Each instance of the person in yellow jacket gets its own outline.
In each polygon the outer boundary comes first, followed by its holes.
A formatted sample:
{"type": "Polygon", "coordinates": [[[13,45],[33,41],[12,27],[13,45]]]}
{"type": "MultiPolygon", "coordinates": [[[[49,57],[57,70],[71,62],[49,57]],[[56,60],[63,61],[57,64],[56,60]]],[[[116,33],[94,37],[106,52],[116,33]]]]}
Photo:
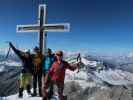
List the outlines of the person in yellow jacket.
{"type": "Polygon", "coordinates": [[[33,91],[32,96],[37,96],[37,86],[38,84],[39,96],[42,96],[42,69],[41,65],[43,56],[42,55],[40,52],[39,48],[37,47],[35,47],[34,50],[35,54],[33,56],[33,63],[34,67],[33,72],[33,91]]]}

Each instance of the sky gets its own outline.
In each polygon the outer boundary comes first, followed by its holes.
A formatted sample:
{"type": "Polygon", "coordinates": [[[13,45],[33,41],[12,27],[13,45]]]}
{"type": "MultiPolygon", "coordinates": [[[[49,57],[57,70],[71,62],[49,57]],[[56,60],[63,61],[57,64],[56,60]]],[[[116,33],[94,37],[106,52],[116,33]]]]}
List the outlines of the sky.
{"type": "Polygon", "coordinates": [[[35,24],[37,23],[38,11],[38,5],[44,2],[47,6],[47,23],[69,23],[71,24],[71,28],[70,32],[59,32],[48,32],[47,47],[51,48],[54,50],[60,50],[58,49],[70,51],[87,50],[93,51],[101,53],[112,53],[129,52],[133,52],[133,8],[132,3],[133,5],[133,0],[0,0],[0,48],[2,49],[7,47],[8,45],[4,42],[7,41],[12,41],[14,45],[20,48],[32,49],[34,46],[38,45],[38,33],[17,33],[16,30],[16,25],[21,24],[35,24]]]}

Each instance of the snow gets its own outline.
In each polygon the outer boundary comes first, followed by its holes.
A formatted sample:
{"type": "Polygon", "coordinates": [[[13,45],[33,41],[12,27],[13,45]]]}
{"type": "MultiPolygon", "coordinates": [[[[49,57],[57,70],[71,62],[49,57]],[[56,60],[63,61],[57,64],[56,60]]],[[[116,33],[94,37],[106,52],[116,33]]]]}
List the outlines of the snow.
{"type": "Polygon", "coordinates": [[[106,70],[104,70],[99,73],[97,72],[95,72],[95,75],[104,81],[105,81],[111,84],[116,85],[129,85],[133,84],[133,73],[127,72],[128,71],[117,70],[119,69],[113,70],[109,69],[109,70],[104,71],[106,70]]]}
{"type": "Polygon", "coordinates": [[[97,66],[97,62],[95,61],[90,61],[82,57],[82,59],[81,60],[84,65],[86,65],[97,66]]]}
{"type": "MultiPolygon", "coordinates": [[[[30,94],[29,96],[25,90],[23,93],[23,98],[18,98],[18,94],[17,94],[10,96],[6,97],[6,100],[42,100],[42,97],[31,97],[30,94]]],[[[51,100],[59,100],[57,96],[53,96],[55,97],[51,98],[51,100]]]]}
{"type": "MultiPolygon", "coordinates": [[[[75,71],[66,70],[65,84],[67,82],[71,82],[73,81],[79,83],[80,87],[81,85],[83,89],[84,89],[88,87],[95,87],[97,86],[97,82],[102,82],[100,81],[104,82],[102,81],[109,83],[113,85],[129,85],[133,84],[133,73],[132,73],[118,69],[113,69],[115,70],[110,69],[108,70],[103,70],[98,73],[97,71],[93,71],[94,75],[90,73],[86,73],[88,72],[86,71],[81,70],[81,71],[77,73],[77,70],[75,71]],[[91,82],[88,82],[88,78],[90,77],[95,81],[91,82]]],[[[7,100],[40,100],[43,98],[37,97],[32,97],[28,96],[28,95],[25,90],[24,92],[24,96],[23,99],[19,99],[18,96],[18,94],[7,97],[7,100]]],[[[90,61],[86,59],[83,57],[82,56],[81,60],[84,65],[89,67],[89,65],[94,67],[98,66],[98,62],[94,61],[90,61]]],[[[0,62],[0,64],[4,64],[12,66],[17,66],[15,65],[20,66],[21,64],[22,63],[17,63],[12,61],[7,61],[9,62],[0,62]]],[[[75,60],[77,60],[75,55],[67,58],[67,60],[69,63],[73,63],[78,62],[75,60]]],[[[0,72],[4,70],[4,66],[1,66],[0,71],[0,72]]],[[[102,86],[101,85],[101,89],[106,89],[106,87],[102,86]]],[[[92,98],[87,99],[89,100],[95,100],[93,96],[92,98]]],[[[69,55],[71,55],[70,53],[69,55]]]]}
{"type": "Polygon", "coordinates": [[[0,64],[0,72],[3,72],[5,70],[5,66],[21,66],[21,63],[19,62],[17,62],[10,60],[6,61],[1,61],[0,64]]]}
{"type": "Polygon", "coordinates": [[[87,73],[83,72],[84,71],[77,72],[77,70],[73,72],[74,71],[66,70],[66,73],[65,80],[77,80],[75,79],[82,80],[87,80],[88,78],[87,73]]]}
{"type": "Polygon", "coordinates": [[[132,58],[133,57],[133,53],[132,52],[127,55],[128,58],[132,58]]]}
{"type": "MultiPolygon", "coordinates": [[[[118,69],[113,70],[111,69],[107,70],[103,70],[99,72],[101,73],[99,73],[96,71],[94,71],[95,76],[91,74],[87,74],[86,72],[82,71],[81,70],[78,74],[77,71],[72,72],[72,71],[67,70],[66,72],[66,76],[65,81],[69,81],[74,80],[74,81],[79,80],[77,81],[82,83],[83,81],[83,80],[86,81],[89,77],[93,78],[94,81],[100,83],[102,82],[100,81],[103,81],[109,83],[113,85],[129,85],[133,84],[133,73],[132,73],[118,69]],[[82,80],[82,82],[80,81],[82,80]]],[[[98,66],[98,62],[94,61],[90,61],[86,59],[83,56],[81,59],[82,63],[86,66],[90,66],[89,65],[94,67],[98,66]]],[[[75,58],[76,59],[77,58],[71,57],[70,59],[69,57],[70,61],[68,60],[71,64],[71,62],[76,62],[75,58]]],[[[86,84],[85,82],[83,83],[86,84]]]]}
{"type": "Polygon", "coordinates": [[[0,66],[0,72],[2,72],[6,69],[5,68],[4,66],[0,66]]]}
{"type": "MultiPolygon", "coordinates": [[[[110,69],[108,70],[103,70],[99,72],[101,73],[99,73],[96,71],[94,71],[94,73],[96,76],[97,77],[92,76],[95,81],[96,79],[95,83],[96,81],[99,82],[97,78],[98,78],[103,81],[104,81],[113,85],[129,85],[133,84],[133,73],[127,72],[129,71],[124,71],[119,69],[115,69],[115,70],[110,69]]],[[[87,59],[83,58],[82,59],[82,63],[85,65],[91,65],[95,67],[98,66],[98,62],[94,61],[88,61],[87,59]]]]}
{"type": "Polygon", "coordinates": [[[5,99],[10,100],[42,100],[42,98],[40,97],[30,97],[26,92],[25,90],[24,93],[23,98],[18,98],[18,94],[12,95],[13,96],[9,96],[5,99]]]}
{"type": "Polygon", "coordinates": [[[0,62],[0,64],[11,66],[21,66],[21,63],[19,62],[14,61],[10,60],[6,61],[4,61],[0,62]]]}

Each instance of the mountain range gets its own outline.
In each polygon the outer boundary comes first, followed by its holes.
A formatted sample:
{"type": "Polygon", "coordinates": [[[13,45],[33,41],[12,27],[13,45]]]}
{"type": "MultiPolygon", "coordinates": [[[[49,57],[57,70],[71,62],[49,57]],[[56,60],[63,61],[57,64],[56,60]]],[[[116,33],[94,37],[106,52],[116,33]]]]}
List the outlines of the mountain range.
{"type": "MultiPolygon", "coordinates": [[[[132,69],[133,71],[132,63],[133,57],[131,56],[126,56],[112,57],[100,56],[102,57],[89,55],[88,54],[84,55],[81,54],[81,62],[82,60],[81,68],[79,72],[76,71],[72,72],[68,70],[66,71],[65,86],[64,93],[68,96],[68,100],[118,100],[131,100],[133,99],[132,94],[133,96],[133,74],[132,69]]],[[[1,59],[6,57],[2,54],[0,57],[1,58],[0,63],[0,79],[2,80],[0,83],[0,93],[1,97],[5,96],[9,100],[18,100],[17,95],[18,87],[17,82],[21,69],[21,63],[17,57],[16,56],[12,56],[5,60],[6,59],[1,59]]],[[[66,60],[70,63],[76,63],[76,61],[77,53],[72,53],[68,55],[67,56],[67,52],[64,58],[66,60]]],[[[30,100],[28,99],[36,100],[40,100],[40,98],[39,97],[35,98],[31,98],[27,96],[25,96],[25,100],[30,100]]]]}

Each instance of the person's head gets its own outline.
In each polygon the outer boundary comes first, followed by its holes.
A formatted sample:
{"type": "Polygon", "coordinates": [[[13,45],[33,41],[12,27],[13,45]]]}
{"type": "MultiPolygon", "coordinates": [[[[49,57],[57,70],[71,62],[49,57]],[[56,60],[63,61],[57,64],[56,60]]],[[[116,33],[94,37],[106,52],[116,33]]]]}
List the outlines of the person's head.
{"type": "Polygon", "coordinates": [[[29,58],[30,54],[30,50],[29,50],[25,52],[24,55],[26,58],[29,58]]]}
{"type": "Polygon", "coordinates": [[[52,53],[52,51],[49,47],[46,51],[46,55],[50,56],[52,53]]]}
{"type": "Polygon", "coordinates": [[[40,51],[38,47],[37,46],[33,49],[35,53],[39,53],[40,51]]]}
{"type": "Polygon", "coordinates": [[[63,59],[63,52],[61,51],[57,51],[55,54],[57,60],[60,61],[63,59]]]}

